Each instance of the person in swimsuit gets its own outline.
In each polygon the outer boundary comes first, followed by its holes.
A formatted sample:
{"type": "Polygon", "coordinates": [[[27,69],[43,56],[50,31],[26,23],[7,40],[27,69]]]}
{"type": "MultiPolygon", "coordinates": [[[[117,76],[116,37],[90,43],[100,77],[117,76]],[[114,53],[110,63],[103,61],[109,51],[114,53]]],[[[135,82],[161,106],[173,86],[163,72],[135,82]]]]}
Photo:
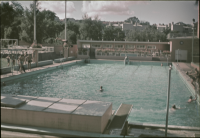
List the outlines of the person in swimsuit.
{"type": "Polygon", "coordinates": [[[15,66],[15,59],[13,54],[12,57],[12,65],[15,66]]]}
{"type": "Polygon", "coordinates": [[[100,86],[100,92],[103,92],[103,88],[104,87],[100,86]]]}
{"type": "Polygon", "coordinates": [[[28,55],[26,59],[28,62],[28,69],[31,70],[31,61],[32,63],[31,55],[29,55],[29,57],[28,55]]]}
{"type": "Polygon", "coordinates": [[[173,105],[171,109],[174,110],[180,109],[182,108],[177,108],[176,105],[173,105]]]}
{"type": "Polygon", "coordinates": [[[8,63],[8,67],[10,64],[10,59],[9,54],[6,58],[8,63]]]}
{"type": "Polygon", "coordinates": [[[196,101],[197,99],[197,95],[195,95],[195,99],[192,99],[192,96],[190,96],[189,100],[186,102],[191,103],[192,101],[196,101]]]}
{"type": "Polygon", "coordinates": [[[22,69],[25,73],[25,69],[23,65],[24,61],[24,55],[23,54],[19,57],[20,67],[20,71],[22,74],[22,69]]]}

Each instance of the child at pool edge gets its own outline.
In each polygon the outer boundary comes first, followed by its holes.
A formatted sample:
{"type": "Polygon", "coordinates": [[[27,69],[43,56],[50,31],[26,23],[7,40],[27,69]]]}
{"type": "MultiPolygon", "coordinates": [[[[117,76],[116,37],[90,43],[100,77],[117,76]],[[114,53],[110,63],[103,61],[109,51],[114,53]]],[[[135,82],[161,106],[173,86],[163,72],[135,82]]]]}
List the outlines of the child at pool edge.
{"type": "Polygon", "coordinates": [[[197,95],[195,95],[195,99],[192,99],[192,96],[190,96],[190,99],[186,102],[191,103],[192,101],[196,101],[197,99],[197,95]]]}
{"type": "Polygon", "coordinates": [[[100,86],[100,92],[103,92],[103,88],[104,87],[100,86]]]}

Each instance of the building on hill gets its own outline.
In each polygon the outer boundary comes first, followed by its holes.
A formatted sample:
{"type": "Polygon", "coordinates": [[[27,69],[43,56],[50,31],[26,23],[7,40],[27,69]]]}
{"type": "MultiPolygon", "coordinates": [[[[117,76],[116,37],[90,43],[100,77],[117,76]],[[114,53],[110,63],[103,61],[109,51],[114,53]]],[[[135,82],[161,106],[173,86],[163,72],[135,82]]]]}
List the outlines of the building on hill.
{"type": "Polygon", "coordinates": [[[156,26],[158,31],[163,32],[163,30],[168,28],[170,26],[168,25],[163,24],[159,24],[157,25],[156,26]]]}

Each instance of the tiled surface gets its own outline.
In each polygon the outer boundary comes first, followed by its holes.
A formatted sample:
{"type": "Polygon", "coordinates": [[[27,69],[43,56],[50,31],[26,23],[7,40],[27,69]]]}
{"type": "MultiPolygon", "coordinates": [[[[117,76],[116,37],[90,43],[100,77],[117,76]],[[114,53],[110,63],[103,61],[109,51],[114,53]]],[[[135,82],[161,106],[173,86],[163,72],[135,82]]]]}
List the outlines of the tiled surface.
{"type": "Polygon", "coordinates": [[[39,111],[43,111],[46,107],[47,108],[54,103],[60,100],[60,98],[54,98],[44,97],[40,97],[36,99],[29,102],[25,105],[17,109],[28,110],[39,111]]]}
{"type": "Polygon", "coordinates": [[[74,114],[87,115],[98,116],[102,116],[109,107],[111,104],[112,103],[97,101],[86,101],[86,102],[77,108],[73,113],[74,114]]]}
{"type": "Polygon", "coordinates": [[[78,106],[79,105],[71,105],[60,103],[54,103],[54,104],[43,111],[48,112],[63,113],[68,113],[69,114],[73,112],[78,106]]]}
{"type": "Polygon", "coordinates": [[[72,99],[63,99],[59,101],[59,103],[68,104],[80,105],[84,103],[85,101],[86,103],[86,100],[72,99]]]}
{"type": "Polygon", "coordinates": [[[1,105],[11,107],[15,107],[19,105],[20,104],[24,103],[26,100],[23,100],[12,97],[4,97],[6,98],[2,98],[1,101],[1,105]]]}

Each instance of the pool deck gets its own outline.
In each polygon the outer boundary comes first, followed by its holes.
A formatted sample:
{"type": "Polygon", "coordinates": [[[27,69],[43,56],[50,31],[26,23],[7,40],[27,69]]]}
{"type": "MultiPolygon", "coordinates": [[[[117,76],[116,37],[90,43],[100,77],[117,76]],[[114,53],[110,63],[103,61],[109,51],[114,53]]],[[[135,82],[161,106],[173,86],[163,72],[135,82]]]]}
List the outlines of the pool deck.
{"type": "Polygon", "coordinates": [[[76,62],[80,62],[83,60],[71,60],[73,61],[69,61],[61,63],[55,63],[54,61],[52,65],[48,65],[40,67],[33,68],[30,70],[26,70],[25,69],[26,73],[22,72],[24,73],[20,73],[19,71],[13,71],[13,73],[2,74],[1,77],[1,79],[9,77],[16,76],[28,73],[33,72],[40,70],[41,70],[54,67],[58,67],[62,65],[64,66],[65,65],[76,62]]]}
{"type": "MultiPolygon", "coordinates": [[[[171,63],[173,64],[173,66],[175,69],[179,74],[181,78],[185,84],[188,89],[190,90],[191,94],[192,96],[193,94],[193,98],[196,94],[195,89],[193,85],[191,84],[191,80],[192,80],[187,74],[186,76],[186,71],[193,72],[193,73],[195,72],[195,68],[191,66],[191,63],[187,63],[179,62],[178,64],[175,62],[171,63]]],[[[200,98],[198,94],[197,95],[197,101],[199,105],[200,103],[200,98]]]]}

